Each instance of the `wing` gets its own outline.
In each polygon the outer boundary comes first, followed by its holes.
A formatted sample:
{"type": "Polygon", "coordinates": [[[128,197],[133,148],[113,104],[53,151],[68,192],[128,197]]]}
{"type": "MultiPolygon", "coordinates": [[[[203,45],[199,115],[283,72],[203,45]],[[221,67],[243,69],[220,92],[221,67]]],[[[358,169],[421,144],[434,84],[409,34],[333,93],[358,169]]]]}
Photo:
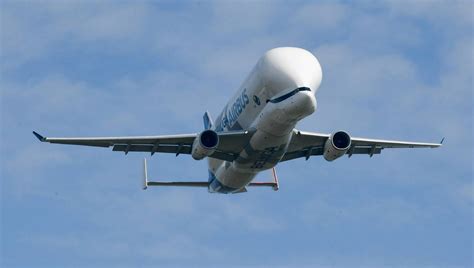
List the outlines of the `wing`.
{"type": "MultiPolygon", "coordinates": [[[[324,151],[324,145],[326,141],[330,136],[330,134],[325,134],[299,131],[295,130],[288,148],[287,152],[284,156],[281,161],[291,160],[297,158],[304,157],[307,159],[313,155],[323,155],[324,151]]],[[[351,137],[351,146],[347,153],[349,157],[353,154],[366,154],[372,156],[375,154],[380,154],[383,149],[388,148],[433,148],[440,147],[442,142],[440,143],[427,143],[415,142],[401,141],[385,140],[351,137]]]]}
{"type": "MultiPolygon", "coordinates": [[[[163,135],[161,136],[140,136],[118,137],[109,137],[65,138],[56,138],[44,137],[36,132],[32,132],[40,141],[59,144],[78,145],[100,147],[112,147],[113,151],[129,152],[150,152],[152,156],[155,153],[175,153],[176,155],[183,154],[191,154],[192,146],[194,140],[198,134],[163,135]]],[[[210,157],[223,160],[230,161],[235,160],[238,155],[247,143],[251,135],[246,131],[234,131],[228,132],[218,133],[219,137],[219,144],[216,150],[210,157]]]]}

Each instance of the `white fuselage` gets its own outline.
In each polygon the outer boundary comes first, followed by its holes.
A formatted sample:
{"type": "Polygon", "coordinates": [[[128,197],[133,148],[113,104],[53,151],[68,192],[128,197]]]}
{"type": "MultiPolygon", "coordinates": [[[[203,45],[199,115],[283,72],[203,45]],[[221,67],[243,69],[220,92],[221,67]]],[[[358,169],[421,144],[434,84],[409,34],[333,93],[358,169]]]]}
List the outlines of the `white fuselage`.
{"type": "Polygon", "coordinates": [[[213,129],[218,132],[238,130],[248,130],[251,134],[250,140],[234,162],[230,162],[209,158],[210,185],[209,190],[213,192],[229,193],[242,191],[244,187],[252,181],[258,172],[273,168],[281,159],[287,150],[294,128],[298,121],[313,113],[316,108],[316,101],[315,94],[322,80],[322,73],[320,65],[314,55],[307,51],[299,48],[285,47],[270,50],[261,58],[246,79],[236,94],[229,102],[216,120],[213,129]]]}

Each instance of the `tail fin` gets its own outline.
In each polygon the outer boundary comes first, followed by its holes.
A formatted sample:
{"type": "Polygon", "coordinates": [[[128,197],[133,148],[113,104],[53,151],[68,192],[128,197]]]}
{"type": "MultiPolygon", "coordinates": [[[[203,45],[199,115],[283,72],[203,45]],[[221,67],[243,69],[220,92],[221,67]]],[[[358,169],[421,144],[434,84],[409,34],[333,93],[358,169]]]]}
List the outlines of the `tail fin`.
{"type": "Polygon", "coordinates": [[[214,124],[210,115],[208,111],[206,111],[203,117],[204,128],[207,130],[212,128],[214,124]]]}
{"type": "Polygon", "coordinates": [[[143,171],[143,188],[141,189],[146,190],[148,187],[148,182],[147,167],[147,163],[146,158],[144,158],[143,167],[144,168],[143,171]]]}

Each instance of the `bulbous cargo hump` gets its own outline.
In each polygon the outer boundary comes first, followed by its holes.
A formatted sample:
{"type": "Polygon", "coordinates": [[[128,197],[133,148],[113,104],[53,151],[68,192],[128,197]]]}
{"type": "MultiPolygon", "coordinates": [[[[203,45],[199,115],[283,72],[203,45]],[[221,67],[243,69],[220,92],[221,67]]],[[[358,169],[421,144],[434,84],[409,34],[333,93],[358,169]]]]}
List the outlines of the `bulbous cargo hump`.
{"type": "Polygon", "coordinates": [[[316,57],[308,51],[300,48],[292,47],[281,47],[272,49],[266,52],[259,61],[258,66],[263,82],[266,88],[277,93],[278,91],[290,88],[304,87],[308,87],[312,90],[314,94],[319,87],[322,79],[322,72],[320,64],[316,57]]]}

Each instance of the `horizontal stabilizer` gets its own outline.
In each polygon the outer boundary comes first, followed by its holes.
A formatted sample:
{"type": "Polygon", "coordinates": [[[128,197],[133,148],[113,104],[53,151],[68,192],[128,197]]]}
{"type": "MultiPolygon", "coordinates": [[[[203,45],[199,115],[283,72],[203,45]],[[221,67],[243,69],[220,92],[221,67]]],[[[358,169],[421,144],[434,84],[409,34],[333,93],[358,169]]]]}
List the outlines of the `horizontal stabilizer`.
{"type": "Polygon", "coordinates": [[[252,183],[251,183],[247,186],[267,187],[276,187],[277,185],[277,183],[269,182],[254,182],[252,183]]]}
{"type": "Polygon", "coordinates": [[[249,186],[254,187],[252,186],[259,187],[271,187],[274,189],[272,190],[278,191],[279,189],[279,183],[275,168],[272,168],[272,173],[273,181],[271,182],[253,182],[248,185],[249,186]]]}
{"type": "Polygon", "coordinates": [[[171,186],[194,187],[208,187],[210,183],[206,182],[195,182],[191,181],[185,182],[155,182],[149,181],[148,183],[147,181],[147,186],[171,186]]]}
{"type": "Polygon", "coordinates": [[[178,186],[185,187],[207,187],[209,186],[209,182],[205,181],[205,182],[194,181],[180,182],[162,182],[148,181],[148,177],[147,164],[146,158],[144,158],[143,167],[143,172],[144,176],[143,187],[144,190],[148,188],[148,186],[173,186],[180,187],[178,186]]]}
{"type": "Polygon", "coordinates": [[[276,191],[280,188],[279,187],[278,183],[270,182],[253,182],[255,183],[251,183],[247,186],[254,187],[269,187],[274,188],[272,189],[276,191]]]}
{"type": "MultiPolygon", "coordinates": [[[[162,186],[185,187],[204,187],[209,188],[210,183],[206,181],[148,181],[147,163],[145,157],[143,166],[144,168],[143,172],[144,176],[144,182],[143,189],[146,189],[150,186],[162,186]]],[[[246,186],[253,187],[269,187],[273,188],[276,192],[279,188],[279,184],[275,169],[272,169],[273,181],[271,182],[252,182],[246,186]]],[[[246,188],[244,187],[238,192],[247,192],[246,188]]]]}

